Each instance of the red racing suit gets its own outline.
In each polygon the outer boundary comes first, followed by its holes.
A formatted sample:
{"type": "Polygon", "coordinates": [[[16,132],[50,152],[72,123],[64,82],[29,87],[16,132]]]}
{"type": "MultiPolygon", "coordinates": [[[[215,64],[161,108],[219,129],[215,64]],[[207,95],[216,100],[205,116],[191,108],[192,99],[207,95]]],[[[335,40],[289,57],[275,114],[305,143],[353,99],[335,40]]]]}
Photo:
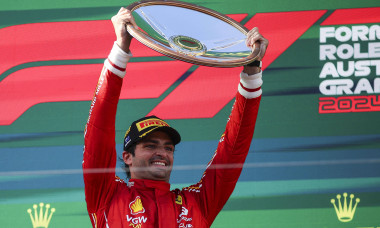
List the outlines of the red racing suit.
{"type": "Polygon", "coordinates": [[[93,228],[101,228],[105,227],[116,228],[201,228],[210,227],[214,220],[225,204],[232,193],[241,172],[252,139],[261,96],[261,73],[249,76],[242,72],[235,102],[224,133],[221,138],[216,151],[200,181],[196,184],[182,189],[170,190],[170,184],[165,182],[149,180],[130,180],[126,183],[115,175],[117,156],[115,146],[115,119],[117,106],[127,63],[130,57],[115,44],[103,68],[90,109],[90,113],[85,130],[85,142],[83,162],[85,193],[87,208],[93,228]]]}

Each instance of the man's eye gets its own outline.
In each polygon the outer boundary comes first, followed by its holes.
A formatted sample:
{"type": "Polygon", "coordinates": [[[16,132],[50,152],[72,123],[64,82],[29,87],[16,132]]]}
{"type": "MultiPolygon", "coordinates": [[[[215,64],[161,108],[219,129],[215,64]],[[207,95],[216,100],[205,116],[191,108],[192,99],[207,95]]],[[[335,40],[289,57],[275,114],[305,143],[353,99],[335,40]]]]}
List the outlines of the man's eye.
{"type": "Polygon", "coordinates": [[[174,148],[170,147],[168,147],[164,148],[168,151],[173,152],[174,150],[174,148]]]}
{"type": "Polygon", "coordinates": [[[146,145],[147,148],[150,148],[153,149],[157,147],[154,145],[146,145]]]}

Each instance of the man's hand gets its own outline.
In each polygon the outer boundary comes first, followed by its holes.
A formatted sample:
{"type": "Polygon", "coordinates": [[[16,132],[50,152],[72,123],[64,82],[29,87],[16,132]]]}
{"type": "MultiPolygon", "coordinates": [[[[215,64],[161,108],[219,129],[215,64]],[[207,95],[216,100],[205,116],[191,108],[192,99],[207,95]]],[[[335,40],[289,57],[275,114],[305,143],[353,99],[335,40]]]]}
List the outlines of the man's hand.
{"type": "Polygon", "coordinates": [[[116,37],[116,41],[118,45],[121,49],[127,53],[131,52],[130,51],[129,49],[131,41],[133,37],[129,34],[126,28],[126,24],[131,24],[135,29],[139,29],[138,28],[137,24],[136,24],[131,12],[127,9],[123,7],[122,7],[117,14],[112,17],[111,20],[113,24],[115,32],[116,37]]]}
{"type": "MultiPolygon", "coordinates": [[[[263,58],[266,52],[269,42],[269,41],[260,34],[258,28],[256,27],[254,28],[248,32],[246,41],[246,45],[249,47],[253,48],[254,43],[258,41],[260,44],[260,52],[258,57],[257,60],[261,61],[263,58]]],[[[244,66],[244,68],[243,72],[248,73],[246,74],[251,75],[259,72],[262,70],[258,67],[256,67],[244,66]]]]}

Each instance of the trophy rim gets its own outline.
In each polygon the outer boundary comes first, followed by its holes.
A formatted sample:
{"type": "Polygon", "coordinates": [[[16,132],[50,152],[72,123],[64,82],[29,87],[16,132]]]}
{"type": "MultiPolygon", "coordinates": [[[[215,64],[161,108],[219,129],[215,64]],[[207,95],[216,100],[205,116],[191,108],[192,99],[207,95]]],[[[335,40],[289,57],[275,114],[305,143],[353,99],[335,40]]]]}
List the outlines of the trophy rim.
{"type": "MultiPolygon", "coordinates": [[[[148,34],[144,33],[139,30],[134,28],[131,24],[127,24],[127,29],[130,34],[140,42],[146,46],[154,50],[171,58],[197,65],[207,66],[214,67],[237,67],[246,65],[256,60],[260,53],[260,46],[258,41],[253,46],[251,54],[246,57],[241,58],[233,60],[227,60],[221,61],[210,59],[202,59],[196,58],[192,56],[187,55],[183,55],[168,48],[159,41],[155,39],[148,34]]],[[[180,7],[189,9],[197,11],[214,17],[227,23],[231,25],[237,29],[245,35],[250,31],[238,22],[231,18],[214,10],[201,6],[190,3],[172,0],[143,0],[141,1],[135,2],[126,7],[132,12],[139,8],[144,6],[159,5],[164,5],[180,7]]]]}

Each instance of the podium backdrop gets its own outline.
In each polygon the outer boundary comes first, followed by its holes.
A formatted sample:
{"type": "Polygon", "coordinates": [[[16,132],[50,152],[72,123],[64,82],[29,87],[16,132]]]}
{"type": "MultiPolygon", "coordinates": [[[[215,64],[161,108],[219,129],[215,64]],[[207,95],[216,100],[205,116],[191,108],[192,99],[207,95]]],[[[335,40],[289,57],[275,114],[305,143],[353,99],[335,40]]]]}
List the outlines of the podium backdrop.
{"type": "MultiPolygon", "coordinates": [[[[204,2],[188,1],[226,14],[250,29],[256,26],[270,42],[263,64],[263,96],[254,137],[242,174],[232,196],[213,224],[213,228],[242,227],[289,228],[299,227],[318,228],[380,228],[380,9],[378,1],[362,0],[311,1],[303,0],[287,1],[213,0],[204,2]]],[[[110,19],[123,6],[129,5],[132,1],[109,0],[55,1],[34,0],[30,1],[2,1],[0,14],[0,227],[33,227],[32,220],[36,223],[41,213],[42,220],[52,228],[62,227],[90,227],[84,196],[82,173],[83,130],[88,117],[92,96],[104,61],[112,47],[115,37],[110,19]]],[[[171,179],[172,188],[177,188],[198,182],[215,149],[226,123],[238,85],[240,68],[223,69],[197,66],[171,59],[151,50],[134,40],[132,50],[134,57],[129,63],[117,115],[116,132],[117,151],[121,155],[124,132],[132,121],[142,116],[154,114],[166,120],[181,132],[183,142],[176,147],[174,168],[171,179]]],[[[117,164],[117,174],[122,178],[127,178],[117,164]]]]}

